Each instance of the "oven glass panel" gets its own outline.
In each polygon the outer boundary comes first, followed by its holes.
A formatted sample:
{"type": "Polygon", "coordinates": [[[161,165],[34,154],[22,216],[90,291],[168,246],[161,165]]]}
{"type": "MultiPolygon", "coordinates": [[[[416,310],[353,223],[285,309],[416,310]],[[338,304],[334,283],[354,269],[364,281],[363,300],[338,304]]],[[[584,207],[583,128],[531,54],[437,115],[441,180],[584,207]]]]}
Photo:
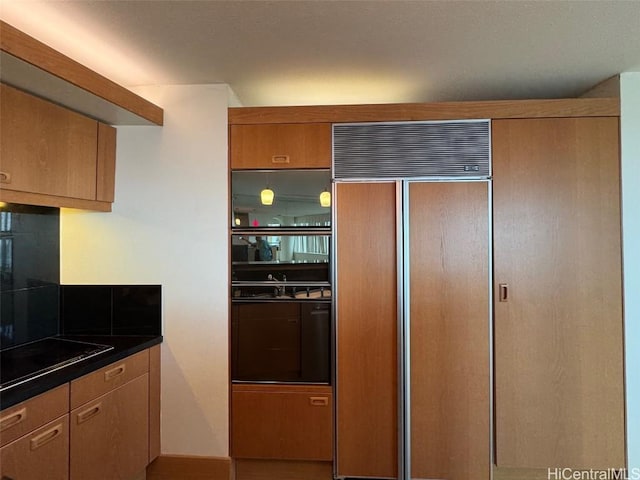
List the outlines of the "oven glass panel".
{"type": "Polygon", "coordinates": [[[329,170],[281,170],[279,171],[232,171],[231,176],[232,207],[231,218],[231,225],[233,229],[293,228],[330,227],[331,223],[330,203],[331,177],[329,170]],[[268,189],[273,193],[272,203],[268,204],[261,194],[268,189]],[[320,197],[322,193],[325,206],[321,204],[320,197]]]}

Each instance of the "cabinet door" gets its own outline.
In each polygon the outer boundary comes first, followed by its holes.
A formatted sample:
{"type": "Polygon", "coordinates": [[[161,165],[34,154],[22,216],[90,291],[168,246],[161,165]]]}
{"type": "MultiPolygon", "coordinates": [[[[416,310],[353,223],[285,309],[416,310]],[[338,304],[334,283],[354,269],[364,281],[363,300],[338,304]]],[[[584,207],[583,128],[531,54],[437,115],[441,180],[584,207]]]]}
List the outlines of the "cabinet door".
{"type": "Polygon", "coordinates": [[[337,210],[336,240],[337,244],[337,415],[337,476],[396,478],[397,470],[397,294],[396,219],[396,183],[348,184],[337,184],[336,202],[337,210]]]}
{"type": "Polygon", "coordinates": [[[106,124],[98,123],[98,138],[96,164],[97,168],[96,189],[96,200],[101,201],[110,202],[114,202],[115,180],[116,152],[116,129],[106,124]]]}
{"type": "Polygon", "coordinates": [[[3,480],[69,480],[69,470],[68,455],[69,449],[69,416],[65,415],[5,446],[0,449],[0,475],[3,480]]]}
{"type": "Polygon", "coordinates": [[[71,412],[70,469],[70,480],[129,480],[135,475],[143,471],[148,462],[149,422],[149,379],[147,373],[118,388],[76,409],[71,412]]]}
{"type": "Polygon", "coordinates": [[[232,455],[237,458],[251,458],[317,461],[329,461],[333,458],[332,438],[332,395],[330,386],[276,385],[233,385],[232,402],[232,455]]]}
{"type": "Polygon", "coordinates": [[[408,265],[410,277],[410,324],[411,478],[433,478],[450,480],[489,479],[491,470],[490,417],[489,225],[488,204],[488,184],[484,182],[444,183],[409,183],[409,250],[408,265]]]}
{"type": "Polygon", "coordinates": [[[330,168],[332,155],[331,136],[331,124],[318,123],[316,124],[274,124],[252,125],[234,125],[230,127],[230,141],[231,169],[287,169],[330,168]]]}
{"type": "Polygon", "coordinates": [[[65,197],[92,200],[96,200],[96,174],[97,122],[81,115],[8,86],[0,84],[0,119],[0,135],[3,140],[0,144],[0,170],[3,174],[0,181],[3,189],[65,197]]]}
{"type": "Polygon", "coordinates": [[[496,460],[499,467],[546,469],[553,466],[586,469],[620,468],[624,466],[624,421],[619,180],[618,120],[613,118],[499,120],[493,123],[495,293],[495,364],[496,460]]]}

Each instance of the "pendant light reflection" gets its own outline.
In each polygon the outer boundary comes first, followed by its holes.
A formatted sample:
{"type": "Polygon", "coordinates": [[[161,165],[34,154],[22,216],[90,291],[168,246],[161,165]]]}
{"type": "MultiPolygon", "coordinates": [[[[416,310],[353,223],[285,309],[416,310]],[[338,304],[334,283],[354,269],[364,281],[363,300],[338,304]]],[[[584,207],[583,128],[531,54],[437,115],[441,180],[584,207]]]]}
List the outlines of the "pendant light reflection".
{"type": "Polygon", "coordinates": [[[331,205],[331,193],[326,190],[319,195],[320,205],[323,207],[330,207],[331,205]]]}
{"type": "Polygon", "coordinates": [[[271,205],[273,204],[274,196],[275,196],[273,190],[272,190],[268,187],[264,189],[263,189],[260,194],[261,202],[263,205],[271,205]]]}

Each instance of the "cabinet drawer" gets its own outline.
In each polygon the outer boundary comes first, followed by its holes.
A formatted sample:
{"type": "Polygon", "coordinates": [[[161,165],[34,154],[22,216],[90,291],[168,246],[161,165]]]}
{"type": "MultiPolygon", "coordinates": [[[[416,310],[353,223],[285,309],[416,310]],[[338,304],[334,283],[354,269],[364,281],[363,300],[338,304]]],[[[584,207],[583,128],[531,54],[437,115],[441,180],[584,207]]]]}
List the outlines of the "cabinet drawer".
{"type": "Polygon", "coordinates": [[[0,449],[0,475],[2,479],[19,480],[67,480],[69,469],[68,456],[69,434],[69,418],[68,414],[53,421],[7,445],[0,449]]]}
{"type": "Polygon", "coordinates": [[[230,135],[231,169],[294,169],[317,168],[331,168],[331,125],[327,123],[312,123],[310,124],[273,124],[251,125],[234,125],[230,127],[230,135]]]}
{"type": "Polygon", "coordinates": [[[237,458],[255,458],[293,460],[331,460],[333,451],[332,442],[332,395],[330,386],[270,385],[233,385],[232,402],[232,455],[237,458]]]}
{"type": "Polygon", "coordinates": [[[52,420],[66,414],[69,410],[69,387],[67,383],[63,385],[26,401],[4,410],[0,414],[0,446],[3,446],[13,441],[52,420]]]}
{"type": "Polygon", "coordinates": [[[71,408],[74,409],[114,389],[123,385],[133,379],[148,372],[149,368],[149,354],[147,349],[143,351],[107,366],[95,372],[91,373],[71,382],[71,408]]]}

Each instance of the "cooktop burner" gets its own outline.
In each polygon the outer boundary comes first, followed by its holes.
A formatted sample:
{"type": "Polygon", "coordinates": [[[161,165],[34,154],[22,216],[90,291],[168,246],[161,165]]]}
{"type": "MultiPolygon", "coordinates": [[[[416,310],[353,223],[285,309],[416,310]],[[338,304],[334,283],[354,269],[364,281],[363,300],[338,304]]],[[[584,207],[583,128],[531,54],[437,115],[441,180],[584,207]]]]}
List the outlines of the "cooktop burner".
{"type": "Polygon", "coordinates": [[[13,347],[0,351],[0,392],[25,382],[107,351],[112,350],[112,346],[91,343],[57,338],[52,337],[13,347]]]}

